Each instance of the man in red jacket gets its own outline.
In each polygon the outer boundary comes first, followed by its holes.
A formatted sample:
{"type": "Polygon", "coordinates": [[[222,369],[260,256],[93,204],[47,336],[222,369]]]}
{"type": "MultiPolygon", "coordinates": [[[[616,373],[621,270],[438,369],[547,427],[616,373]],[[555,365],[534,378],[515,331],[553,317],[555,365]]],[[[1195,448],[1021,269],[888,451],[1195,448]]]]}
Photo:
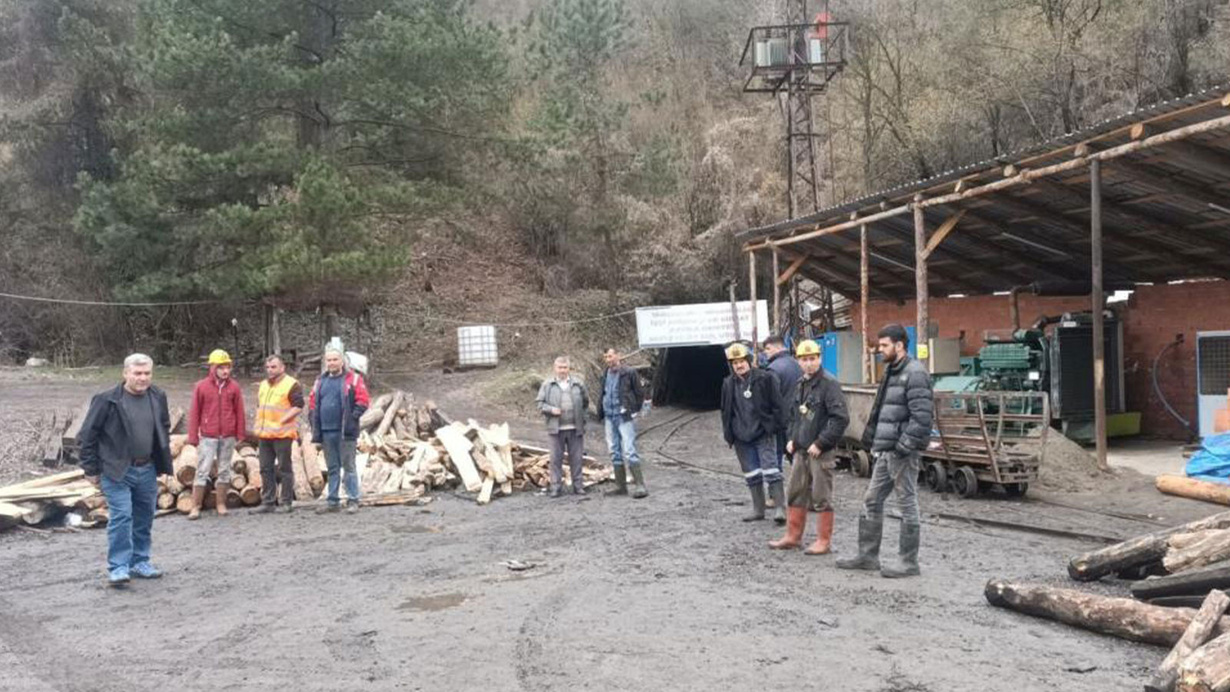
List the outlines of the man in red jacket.
{"type": "Polygon", "coordinates": [[[199,459],[193,490],[193,506],[187,519],[198,519],[207,491],[207,484],[216,467],[215,497],[217,513],[221,516],[227,515],[226,500],[232,476],[232,458],[237,441],[246,437],[242,389],[231,377],[232,362],[227,352],[218,348],[209,355],[210,374],[196,384],[189,412],[188,443],[198,447],[199,459]]]}

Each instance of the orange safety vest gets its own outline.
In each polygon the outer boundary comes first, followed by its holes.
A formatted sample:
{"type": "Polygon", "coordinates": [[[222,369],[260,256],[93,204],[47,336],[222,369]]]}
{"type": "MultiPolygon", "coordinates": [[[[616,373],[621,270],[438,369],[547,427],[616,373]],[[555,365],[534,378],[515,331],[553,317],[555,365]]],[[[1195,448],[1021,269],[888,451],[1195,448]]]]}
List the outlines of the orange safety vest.
{"type": "Polygon", "coordinates": [[[270,385],[268,379],[262,380],[258,395],[258,406],[255,422],[255,435],[261,439],[297,439],[297,420],[284,425],[279,423],[293,407],[290,400],[290,392],[298,382],[288,375],[283,375],[277,385],[270,385]]]}

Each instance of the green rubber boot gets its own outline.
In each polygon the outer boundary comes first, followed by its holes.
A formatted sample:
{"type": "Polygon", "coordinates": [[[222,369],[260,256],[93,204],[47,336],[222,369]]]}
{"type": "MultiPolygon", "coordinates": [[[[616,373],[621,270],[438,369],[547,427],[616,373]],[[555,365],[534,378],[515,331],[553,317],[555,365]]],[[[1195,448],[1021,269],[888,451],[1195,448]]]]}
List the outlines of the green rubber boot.
{"type": "Polygon", "coordinates": [[[622,465],[613,465],[613,478],[615,482],[615,488],[604,492],[608,496],[625,496],[628,494],[627,485],[626,468],[622,465]]]}
{"type": "Polygon", "coordinates": [[[648,493],[644,480],[642,466],[638,464],[628,466],[633,476],[634,484],[634,488],[631,495],[635,499],[639,499],[647,497],[648,493]]]}
{"type": "Polygon", "coordinates": [[[900,578],[920,575],[920,568],[918,562],[918,555],[920,540],[920,524],[902,524],[899,540],[899,564],[894,566],[886,566],[881,569],[882,576],[888,578],[900,578]]]}
{"type": "Polygon", "coordinates": [[[858,527],[858,556],[851,558],[838,559],[835,563],[838,568],[875,571],[880,569],[879,556],[883,525],[883,519],[873,520],[868,518],[860,517],[858,527]]]}

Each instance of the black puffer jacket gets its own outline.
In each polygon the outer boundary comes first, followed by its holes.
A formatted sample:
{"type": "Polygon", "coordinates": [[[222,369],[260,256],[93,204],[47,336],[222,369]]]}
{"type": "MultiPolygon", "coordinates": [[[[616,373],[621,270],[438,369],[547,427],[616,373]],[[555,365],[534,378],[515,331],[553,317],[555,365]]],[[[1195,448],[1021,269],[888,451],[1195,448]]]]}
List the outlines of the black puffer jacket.
{"type": "Polygon", "coordinates": [[[916,454],[926,449],[931,436],[933,417],[933,402],[930,376],[923,364],[907,355],[901,362],[889,367],[879,388],[862,440],[863,447],[876,452],[895,450],[901,457],[916,454]]]}
{"type": "Polygon", "coordinates": [[[799,380],[789,401],[789,438],[794,444],[795,452],[803,452],[814,443],[825,453],[837,445],[849,422],[849,415],[846,400],[838,382],[824,371],[820,369],[816,374],[799,380]]]}

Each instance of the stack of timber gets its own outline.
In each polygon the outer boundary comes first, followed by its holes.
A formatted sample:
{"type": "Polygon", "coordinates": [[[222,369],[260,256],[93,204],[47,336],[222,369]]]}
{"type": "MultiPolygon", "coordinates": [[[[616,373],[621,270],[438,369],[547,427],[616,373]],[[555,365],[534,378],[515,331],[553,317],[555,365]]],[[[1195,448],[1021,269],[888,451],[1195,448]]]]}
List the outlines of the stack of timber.
{"type": "Polygon", "coordinates": [[[1230,599],[1225,590],[1230,588],[1230,511],[1156,531],[1072,558],[1067,569],[1072,580],[1090,582],[1110,575],[1135,579],[1127,586],[1133,598],[1089,594],[1078,590],[993,580],[986,584],[985,597],[993,605],[1142,643],[1173,647],[1144,688],[1150,692],[1230,692],[1230,599]]]}
{"type": "MultiPolygon", "coordinates": [[[[471,419],[466,422],[452,421],[430,401],[416,408],[411,396],[400,390],[377,398],[360,420],[361,433],[358,442],[358,463],[363,499],[373,504],[414,500],[433,490],[460,488],[469,493],[477,493],[478,504],[488,504],[494,497],[511,495],[516,491],[543,488],[549,484],[548,451],[512,440],[508,423],[485,426],[471,419]]],[[[587,486],[608,480],[612,470],[591,457],[585,457],[583,484],[587,486]]],[[[565,468],[565,482],[572,481],[565,468]]]]}
{"type": "Polygon", "coordinates": [[[0,488],[0,531],[21,526],[34,526],[62,516],[71,511],[78,510],[82,516],[90,516],[94,522],[100,519],[105,523],[105,508],[99,491],[85,479],[84,474],[80,469],[45,476],[0,488]],[[101,514],[96,513],[101,507],[101,514]]]}

